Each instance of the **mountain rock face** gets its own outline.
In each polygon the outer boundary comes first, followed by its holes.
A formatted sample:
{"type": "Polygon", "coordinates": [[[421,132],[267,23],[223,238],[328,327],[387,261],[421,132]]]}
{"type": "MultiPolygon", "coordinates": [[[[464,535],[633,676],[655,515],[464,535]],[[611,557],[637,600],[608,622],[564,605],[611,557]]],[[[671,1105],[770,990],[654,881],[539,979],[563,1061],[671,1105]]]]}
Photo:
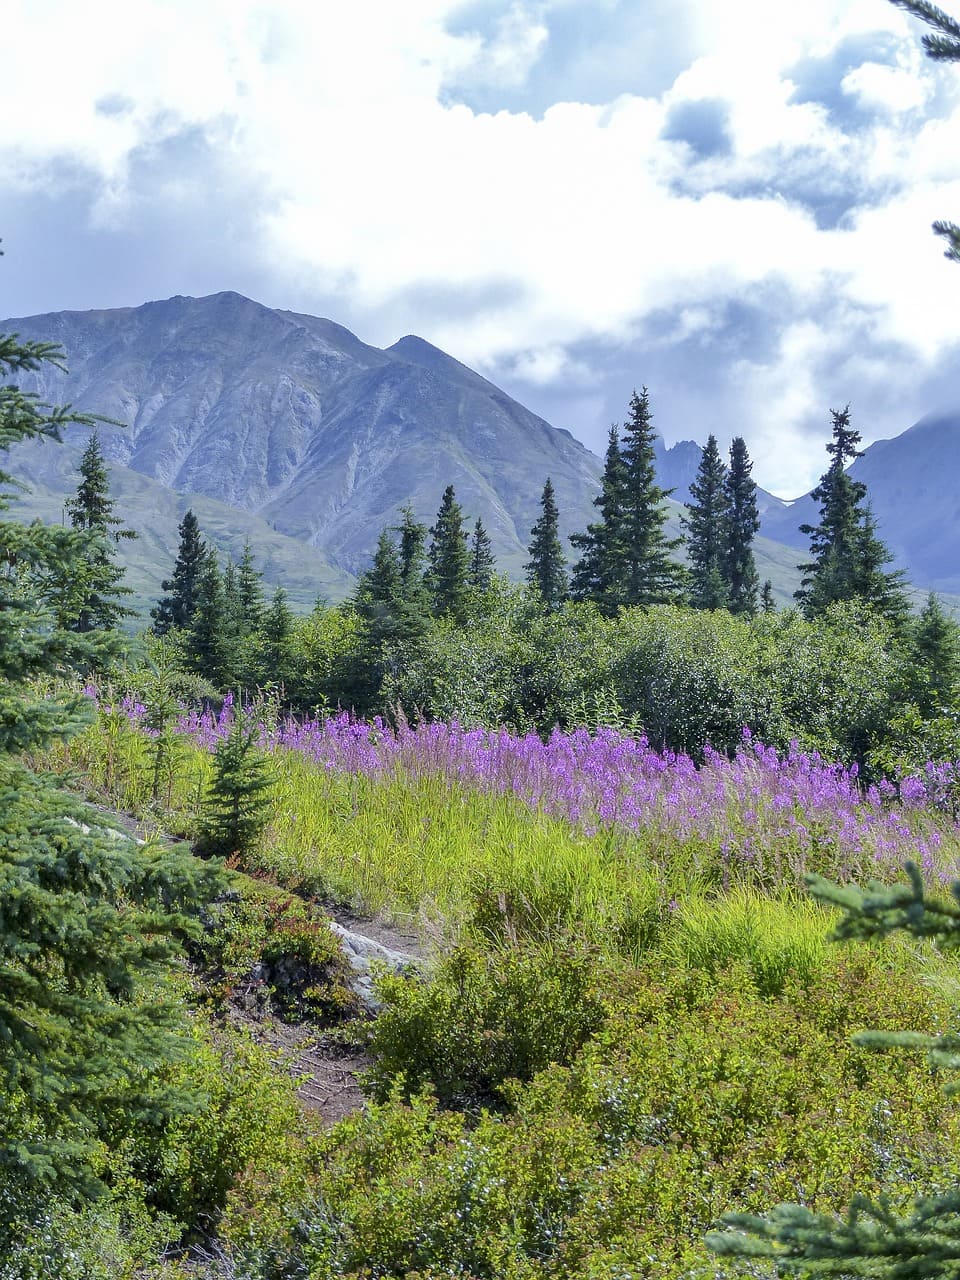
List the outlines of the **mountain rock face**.
{"type": "MultiPolygon", "coordinates": [[[[867,485],[867,498],[877,520],[879,533],[895,557],[896,566],[907,569],[909,578],[924,588],[955,594],[960,592],[960,412],[929,414],[895,439],[874,442],[851,466],[850,475],[867,485]]],[[[785,508],[764,514],[762,532],[764,536],[805,550],[810,540],[797,529],[801,523],[818,523],[818,507],[808,493],[785,508]]]]}
{"type": "MultiPolygon", "coordinates": [[[[503,567],[516,573],[523,563],[544,480],[552,477],[565,534],[581,528],[593,517],[601,463],[568,433],[552,427],[474,372],[421,339],[409,335],[385,351],[367,345],[330,320],[270,309],[231,292],[198,299],[179,297],[130,309],[58,313],[0,322],[0,331],[62,344],[70,371],[67,375],[48,369],[21,382],[47,400],[115,418],[126,426],[100,430],[107,457],[182,494],[202,495],[255,515],[279,532],[319,549],[336,568],[353,574],[367,567],[379,531],[409,502],[420,519],[432,524],[445,486],[452,482],[467,518],[482,517],[503,567]]],[[[45,484],[45,454],[35,449],[28,465],[34,481],[45,484]]]]}

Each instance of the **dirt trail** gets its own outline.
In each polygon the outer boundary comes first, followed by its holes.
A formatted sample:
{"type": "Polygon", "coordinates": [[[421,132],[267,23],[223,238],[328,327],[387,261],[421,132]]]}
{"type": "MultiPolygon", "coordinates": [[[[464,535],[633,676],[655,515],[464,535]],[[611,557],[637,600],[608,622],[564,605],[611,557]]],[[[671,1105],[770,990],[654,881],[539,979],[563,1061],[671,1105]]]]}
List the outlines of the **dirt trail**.
{"type": "MultiPolygon", "coordinates": [[[[232,1023],[244,1026],[260,1043],[279,1053],[285,1070],[298,1082],[297,1095],[304,1106],[319,1114],[326,1123],[332,1124],[362,1107],[363,1097],[358,1076],[373,1064],[366,1052],[309,1023],[286,1023],[269,1012],[253,1013],[231,1004],[227,1016],[232,1023]]],[[[375,1006],[369,975],[369,960],[378,960],[400,970],[415,967],[435,948],[428,948],[419,931],[375,918],[364,917],[327,899],[316,904],[332,921],[345,956],[354,972],[354,989],[370,1014],[375,1006]]],[[[157,836],[156,828],[139,821],[135,816],[85,799],[83,803],[125,834],[139,842],[157,836]]],[[[163,832],[158,837],[171,844],[182,843],[181,839],[163,832]]]]}

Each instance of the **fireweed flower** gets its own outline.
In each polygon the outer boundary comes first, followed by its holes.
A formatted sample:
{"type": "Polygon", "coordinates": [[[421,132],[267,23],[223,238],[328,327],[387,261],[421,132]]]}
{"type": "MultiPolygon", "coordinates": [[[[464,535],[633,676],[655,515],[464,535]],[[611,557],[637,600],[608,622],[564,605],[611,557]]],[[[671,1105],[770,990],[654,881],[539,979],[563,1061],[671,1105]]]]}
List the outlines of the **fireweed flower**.
{"type": "MultiPolygon", "coordinates": [[[[720,853],[724,864],[776,861],[799,874],[806,865],[825,865],[831,874],[850,876],[885,868],[896,871],[907,857],[919,861],[929,873],[947,879],[956,872],[943,851],[943,834],[960,835],[952,808],[960,764],[931,763],[917,775],[862,788],[856,765],[846,768],[792,742],[785,753],[764,745],[746,728],[733,759],[706,747],[702,766],[683,753],[654,750],[645,736],[631,737],[614,729],[554,731],[545,741],[535,734],[517,735],[506,729],[465,728],[457,722],[391,726],[378,717],[369,723],[342,712],[320,718],[259,723],[258,736],[264,749],[295,752],[315,764],[320,775],[348,775],[383,781],[437,779],[492,795],[513,795],[534,810],[567,821],[590,833],[608,830],[705,842],[720,853]]],[[[229,733],[237,708],[229,694],[220,709],[184,710],[174,729],[209,751],[229,733]]],[[[147,708],[129,697],[116,708],[139,730],[147,708]]]]}

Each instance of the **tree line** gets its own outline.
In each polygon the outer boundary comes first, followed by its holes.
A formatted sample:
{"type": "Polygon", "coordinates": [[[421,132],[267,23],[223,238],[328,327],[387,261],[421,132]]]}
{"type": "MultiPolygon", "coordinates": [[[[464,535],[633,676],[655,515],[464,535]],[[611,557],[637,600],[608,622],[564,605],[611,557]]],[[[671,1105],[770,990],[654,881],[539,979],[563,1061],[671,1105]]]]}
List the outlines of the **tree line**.
{"type": "MultiPolygon", "coordinates": [[[[683,515],[684,539],[667,536],[669,490],[657,483],[650,398],[646,387],[632,395],[624,427],[611,426],[594,521],[569,541],[580,557],[568,566],[560,534],[560,513],[550,477],[543,486],[539,517],[530,532],[523,588],[512,587],[498,571],[490,537],[480,517],[471,524],[448,484],[431,527],[418,520],[410,504],[380,533],[371,565],[359,578],[351,598],[336,610],[321,600],[305,619],[295,616],[280,585],[268,601],[249,541],[238,560],[222,562],[190,509],[180,522],[177,559],[151,614],[150,636],[165,641],[186,697],[214,697],[226,690],[280,689],[287,705],[298,710],[340,704],[364,714],[381,713],[392,700],[445,715],[450,699],[424,679],[423,643],[452,656],[455,635],[497,617],[504,632],[529,631],[538,612],[547,618],[586,605],[601,618],[620,618],[626,611],[673,605],[747,620],[775,610],[771,585],[759,581],[752,545],[760,524],[752,464],[743,438],[733,439],[726,464],[713,434],[708,437],[683,515]],[[519,613],[510,594],[519,590],[525,603],[519,613]],[[677,557],[685,542],[686,565],[677,557]]],[[[927,726],[932,715],[940,724],[952,697],[956,642],[955,627],[932,596],[919,618],[911,621],[903,575],[888,568],[891,556],[877,534],[864,486],[846,471],[861,443],[847,407],[833,412],[828,466],[812,495],[819,504],[819,521],[802,527],[811,544],[796,601],[804,620],[828,619],[837,604],[852,604],[881,618],[902,641],[904,661],[929,675],[942,663],[944,690],[937,698],[916,689],[892,699],[927,726]]],[[[60,626],[71,632],[113,634],[129,614],[117,543],[133,535],[115,515],[100,440],[94,432],[81,461],[78,493],[67,503],[72,525],[87,547],[83,567],[56,575],[49,570],[45,590],[60,626]]],[[[549,707],[566,724],[571,708],[544,695],[541,715],[531,704],[542,681],[526,665],[532,693],[490,705],[544,729],[549,707]]],[[[667,725],[664,741],[676,746],[693,740],[667,725]]],[[[919,740],[931,743],[925,726],[919,740]]]]}

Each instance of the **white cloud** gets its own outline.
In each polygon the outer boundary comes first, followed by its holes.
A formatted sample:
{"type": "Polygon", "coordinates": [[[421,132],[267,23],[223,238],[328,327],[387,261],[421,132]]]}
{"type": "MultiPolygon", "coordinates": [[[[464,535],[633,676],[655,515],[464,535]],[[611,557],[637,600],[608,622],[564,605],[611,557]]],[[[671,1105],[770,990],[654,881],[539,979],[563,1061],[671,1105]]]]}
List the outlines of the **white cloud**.
{"type": "Polygon", "coordinates": [[[915,70],[868,62],[850,71],[841,82],[842,90],[856,98],[861,106],[898,113],[921,108],[930,96],[931,87],[928,79],[919,77],[915,70]]]}
{"type": "MultiPolygon", "coordinates": [[[[533,385],[568,382],[588,404],[589,374],[568,352],[580,342],[632,343],[652,316],[662,316],[659,342],[706,339],[728,299],[754,304],[772,289],[789,314],[770,317],[783,334],[762,359],[743,360],[724,374],[741,391],[766,462],[781,478],[810,466],[808,436],[826,395],[817,379],[855,342],[848,371],[871,387],[895,358],[929,363],[960,335],[955,286],[926,227],[934,217],[960,216],[959,93],[935,88],[957,72],[930,68],[918,51],[918,33],[901,12],[872,0],[811,0],[801,6],[691,0],[685,11],[701,53],[662,95],[636,91],[597,105],[559,99],[538,118],[518,111],[479,113],[450,101],[450,87],[476,79],[493,88],[522,85],[552,40],[551,19],[590,0],[495,4],[485,25],[453,35],[449,24],[464,11],[458,0],[355,0],[349,7],[307,0],[143,0],[74,5],[62,0],[7,0],[0,64],[0,93],[16,127],[0,145],[0,181],[9,191],[54,190],[66,167],[94,176],[98,190],[89,215],[102,228],[129,228],[146,201],[175,204],[206,177],[192,168],[152,189],[136,165],[186,130],[199,131],[239,190],[260,190],[251,255],[283,286],[345,300],[371,340],[390,341],[385,315],[488,370],[503,361],[533,385]],[[868,60],[846,72],[841,88],[861,113],[855,128],[817,102],[797,102],[788,71],[803,58],[825,57],[848,37],[879,31],[899,42],[896,66],[868,60]],[[670,108],[691,100],[717,101],[725,108],[731,151],[695,165],[688,148],[660,136],[670,108]],[[405,300],[432,292],[486,303],[404,314],[405,300]],[[839,201],[849,205],[845,221],[817,226],[816,199],[839,201]],[[776,440],[763,414],[777,404],[776,440]]],[[[605,422],[580,426],[601,447],[605,422]]]]}

